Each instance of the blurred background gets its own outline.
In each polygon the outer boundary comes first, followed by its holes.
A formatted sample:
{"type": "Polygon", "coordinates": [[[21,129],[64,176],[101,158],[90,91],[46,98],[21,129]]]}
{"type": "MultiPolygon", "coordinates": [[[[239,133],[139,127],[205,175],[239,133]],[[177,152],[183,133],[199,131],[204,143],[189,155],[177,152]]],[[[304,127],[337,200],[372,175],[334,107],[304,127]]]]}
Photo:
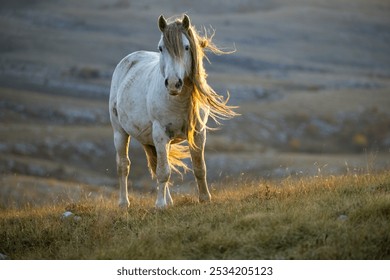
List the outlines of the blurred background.
{"type": "MultiPolygon", "coordinates": [[[[225,122],[220,130],[209,132],[206,155],[211,186],[225,179],[270,179],[294,176],[321,176],[384,170],[390,166],[390,2],[383,0],[248,0],[244,1],[204,0],[193,1],[73,0],[3,0],[0,7],[0,207],[41,204],[49,201],[116,192],[117,182],[114,150],[108,112],[108,100],[111,75],[117,63],[127,54],[140,49],[155,51],[160,35],[156,21],[160,14],[170,17],[187,13],[198,30],[215,28],[214,42],[224,50],[237,50],[234,54],[221,56],[209,55],[211,64],[206,63],[210,84],[223,95],[230,91],[230,104],[239,106],[240,116],[225,122]]],[[[129,180],[135,193],[150,192],[156,188],[148,173],[144,153],[134,139],[129,150],[132,164],[129,180]]],[[[196,192],[191,174],[175,181],[174,188],[176,192],[196,192]]]]}

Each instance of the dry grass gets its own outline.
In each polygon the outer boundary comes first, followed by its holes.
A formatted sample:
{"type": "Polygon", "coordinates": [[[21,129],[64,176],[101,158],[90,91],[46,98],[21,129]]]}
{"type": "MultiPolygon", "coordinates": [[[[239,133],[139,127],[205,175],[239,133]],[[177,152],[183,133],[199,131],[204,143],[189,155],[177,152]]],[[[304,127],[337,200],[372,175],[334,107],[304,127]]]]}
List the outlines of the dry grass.
{"type": "Polygon", "coordinates": [[[191,196],[174,196],[176,205],[164,211],[157,211],[153,208],[154,196],[138,197],[131,197],[131,207],[127,212],[116,208],[116,198],[40,208],[32,208],[3,210],[0,214],[0,253],[5,254],[12,259],[390,259],[390,171],[378,174],[364,175],[351,175],[335,177],[318,177],[295,179],[290,178],[276,182],[241,181],[224,183],[224,188],[215,186],[213,195],[214,201],[210,204],[197,204],[191,196]],[[62,219],[61,215],[66,210],[71,211],[82,219],[76,220],[74,218],[62,219]]]}

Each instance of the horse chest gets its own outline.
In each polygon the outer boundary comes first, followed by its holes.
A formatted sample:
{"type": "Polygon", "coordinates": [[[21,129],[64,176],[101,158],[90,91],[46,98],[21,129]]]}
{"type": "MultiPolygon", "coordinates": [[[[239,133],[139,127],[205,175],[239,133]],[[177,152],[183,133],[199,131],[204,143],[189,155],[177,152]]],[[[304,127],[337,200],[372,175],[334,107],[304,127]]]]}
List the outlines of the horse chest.
{"type": "Polygon", "coordinates": [[[158,122],[160,126],[167,136],[171,139],[178,139],[182,140],[186,139],[187,134],[188,120],[188,108],[185,106],[172,106],[163,103],[159,103],[161,104],[155,103],[151,108],[150,114],[151,114],[153,121],[158,122]]]}
{"type": "Polygon", "coordinates": [[[187,125],[185,121],[184,120],[182,121],[177,121],[174,123],[170,122],[164,125],[163,126],[165,133],[170,139],[179,139],[181,140],[186,139],[187,125]]]}

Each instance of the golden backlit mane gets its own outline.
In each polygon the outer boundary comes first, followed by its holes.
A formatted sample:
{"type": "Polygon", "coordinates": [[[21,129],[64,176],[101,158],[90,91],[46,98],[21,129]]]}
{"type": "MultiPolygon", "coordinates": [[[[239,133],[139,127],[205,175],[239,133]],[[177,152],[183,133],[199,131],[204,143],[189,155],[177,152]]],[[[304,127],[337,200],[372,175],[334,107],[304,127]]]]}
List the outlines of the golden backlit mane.
{"type": "Polygon", "coordinates": [[[208,127],[206,126],[207,119],[204,118],[204,114],[208,112],[210,117],[219,125],[219,120],[231,118],[237,115],[232,109],[237,108],[226,104],[229,98],[225,98],[214,91],[209,85],[206,80],[207,76],[203,63],[205,56],[205,51],[210,51],[215,54],[227,54],[231,52],[225,52],[216,47],[212,42],[213,34],[208,38],[206,30],[204,36],[199,35],[194,26],[190,25],[186,28],[183,24],[183,20],[177,19],[165,27],[163,31],[163,36],[164,44],[169,53],[174,57],[182,58],[183,46],[181,33],[186,36],[190,43],[190,50],[192,59],[191,72],[184,85],[192,88],[191,99],[191,107],[188,113],[188,125],[187,138],[188,142],[191,147],[196,147],[194,140],[194,133],[208,127]]]}

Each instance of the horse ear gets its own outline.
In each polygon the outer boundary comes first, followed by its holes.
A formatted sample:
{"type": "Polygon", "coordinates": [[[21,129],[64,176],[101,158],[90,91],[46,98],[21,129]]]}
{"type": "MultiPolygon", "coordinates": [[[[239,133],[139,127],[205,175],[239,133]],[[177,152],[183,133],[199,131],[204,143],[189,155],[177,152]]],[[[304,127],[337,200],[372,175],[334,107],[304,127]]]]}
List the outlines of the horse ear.
{"type": "Polygon", "coordinates": [[[182,24],[186,31],[187,30],[188,30],[191,24],[190,21],[190,19],[187,14],[184,14],[183,21],[182,19],[182,24]]]}
{"type": "Polygon", "coordinates": [[[161,32],[163,32],[167,25],[167,22],[163,15],[160,15],[159,19],[158,20],[158,25],[161,32]]]}

